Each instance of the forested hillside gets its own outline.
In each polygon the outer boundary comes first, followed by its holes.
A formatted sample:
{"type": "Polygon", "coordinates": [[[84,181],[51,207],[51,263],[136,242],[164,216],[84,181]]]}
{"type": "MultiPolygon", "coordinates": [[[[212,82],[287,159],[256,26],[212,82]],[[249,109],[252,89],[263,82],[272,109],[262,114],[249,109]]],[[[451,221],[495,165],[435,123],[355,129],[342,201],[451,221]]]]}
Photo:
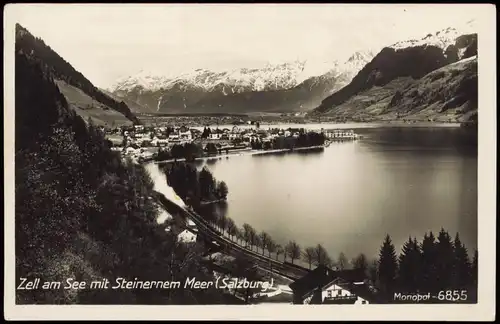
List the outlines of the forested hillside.
{"type": "Polygon", "coordinates": [[[16,45],[15,43],[16,52],[20,52],[27,56],[32,60],[37,61],[48,72],[56,79],[63,81],[72,86],[82,90],[85,94],[106,106],[122,114],[131,121],[135,123],[139,123],[138,119],[134,115],[123,101],[119,102],[104,93],[97,88],[82,74],[76,70],[58,54],[49,47],[42,39],[35,37],[27,30],[17,23],[16,28],[16,45]]]}
{"type": "MultiPolygon", "coordinates": [[[[53,69],[18,48],[16,52],[15,91],[16,106],[15,181],[15,232],[16,278],[41,279],[41,282],[60,281],[64,283],[67,278],[83,281],[107,279],[113,282],[120,277],[132,280],[184,281],[187,276],[195,277],[199,280],[212,279],[212,274],[200,265],[201,247],[197,244],[189,246],[177,242],[177,237],[165,231],[165,225],[157,223],[158,210],[151,197],[153,183],[143,167],[121,160],[120,156],[109,149],[102,135],[90,120],[88,125],[72,110],[54,82],[53,69]]],[[[75,290],[62,288],[53,290],[16,290],[16,304],[209,304],[221,302],[222,296],[218,290],[151,289],[147,290],[93,289],[75,290]]]]}

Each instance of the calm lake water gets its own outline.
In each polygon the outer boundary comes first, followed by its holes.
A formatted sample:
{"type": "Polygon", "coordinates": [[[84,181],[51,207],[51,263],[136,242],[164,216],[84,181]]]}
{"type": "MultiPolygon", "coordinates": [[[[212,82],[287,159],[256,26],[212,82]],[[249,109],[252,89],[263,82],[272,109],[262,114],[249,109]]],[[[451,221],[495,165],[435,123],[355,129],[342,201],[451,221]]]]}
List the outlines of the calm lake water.
{"type": "Polygon", "coordinates": [[[390,234],[399,253],[401,245],[411,236],[421,240],[425,232],[432,231],[436,234],[443,226],[454,237],[457,231],[471,253],[477,246],[477,141],[460,128],[440,127],[371,127],[354,130],[364,138],[354,142],[334,143],[320,152],[257,156],[236,156],[213,161],[200,161],[199,167],[207,166],[218,180],[226,181],[229,189],[228,202],[224,212],[240,226],[248,222],[258,231],[265,230],[279,243],[283,244],[294,238],[303,248],[321,243],[334,259],[342,251],[349,259],[362,252],[371,258],[377,255],[384,236],[390,234]]]}

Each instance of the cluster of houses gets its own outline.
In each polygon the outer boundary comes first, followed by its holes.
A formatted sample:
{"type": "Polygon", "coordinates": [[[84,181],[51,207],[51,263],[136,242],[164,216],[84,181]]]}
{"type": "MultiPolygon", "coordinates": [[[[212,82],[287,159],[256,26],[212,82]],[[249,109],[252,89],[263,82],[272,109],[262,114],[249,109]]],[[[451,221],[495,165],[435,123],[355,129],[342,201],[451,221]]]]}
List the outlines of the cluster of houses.
{"type": "MultiPolygon", "coordinates": [[[[155,153],[160,149],[164,149],[169,150],[175,145],[195,142],[205,146],[209,142],[215,143],[220,147],[228,147],[237,146],[241,149],[242,147],[251,148],[255,142],[267,143],[272,142],[274,138],[291,137],[297,138],[304,132],[304,128],[288,128],[286,129],[274,128],[263,129],[258,126],[249,128],[236,125],[230,128],[206,127],[202,129],[198,128],[192,128],[185,126],[178,127],[152,126],[135,125],[131,127],[106,131],[107,138],[112,142],[112,150],[119,151],[124,157],[129,156],[135,159],[152,159],[155,153]]],[[[326,129],[317,130],[318,133],[323,133],[329,141],[342,140],[355,140],[361,137],[352,130],[326,129]]]]}
{"type": "Polygon", "coordinates": [[[127,143],[136,144],[140,146],[166,146],[170,143],[179,143],[190,142],[202,133],[194,129],[190,129],[184,126],[173,130],[165,127],[151,128],[146,128],[142,125],[135,125],[133,130],[123,130],[123,136],[127,143]]]}
{"type": "Polygon", "coordinates": [[[207,139],[214,140],[225,140],[232,141],[239,140],[244,143],[250,143],[253,141],[260,141],[265,142],[281,136],[287,137],[291,136],[298,137],[300,133],[300,130],[268,129],[241,129],[237,126],[234,126],[231,130],[227,128],[220,129],[218,128],[211,130],[208,135],[207,139]]]}
{"type": "Polygon", "coordinates": [[[190,143],[194,141],[221,141],[245,143],[249,146],[252,141],[260,141],[265,142],[270,141],[274,138],[283,136],[286,137],[298,137],[300,133],[301,129],[274,129],[242,128],[237,125],[231,128],[206,128],[202,131],[194,128],[189,128],[185,126],[177,127],[146,127],[142,125],[136,125],[132,128],[122,129],[116,129],[108,132],[108,139],[112,142],[114,150],[121,151],[126,153],[139,152],[139,148],[156,147],[170,147],[176,144],[190,143]]]}

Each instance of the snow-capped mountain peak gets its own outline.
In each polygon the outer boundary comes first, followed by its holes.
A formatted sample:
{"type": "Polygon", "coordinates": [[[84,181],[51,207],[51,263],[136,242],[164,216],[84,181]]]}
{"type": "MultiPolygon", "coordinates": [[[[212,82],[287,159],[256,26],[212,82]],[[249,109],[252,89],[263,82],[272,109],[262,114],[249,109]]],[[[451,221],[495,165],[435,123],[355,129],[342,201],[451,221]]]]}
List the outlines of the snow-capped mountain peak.
{"type": "Polygon", "coordinates": [[[325,71],[312,71],[308,69],[310,64],[305,61],[295,60],[297,61],[274,64],[268,64],[262,68],[243,68],[218,72],[211,71],[206,69],[198,69],[178,75],[174,77],[159,75],[142,70],[135,75],[119,79],[112,88],[111,91],[129,91],[135,88],[151,91],[156,91],[162,89],[169,89],[176,85],[181,83],[202,89],[208,91],[220,85],[226,86],[233,89],[232,92],[239,92],[243,89],[246,91],[275,90],[293,87],[309,77],[311,73],[321,73],[325,71]]]}
{"type": "Polygon", "coordinates": [[[117,81],[110,91],[122,91],[126,92],[135,89],[142,91],[149,91],[168,90],[176,86],[194,88],[204,91],[210,91],[216,88],[221,89],[224,94],[252,91],[279,90],[292,88],[312,77],[320,76],[327,73],[336,72],[333,74],[358,71],[374,57],[373,53],[369,51],[361,51],[353,54],[346,62],[332,61],[321,62],[310,60],[297,60],[289,62],[268,63],[263,68],[243,68],[216,72],[205,69],[198,69],[175,76],[159,75],[150,71],[143,70],[132,76],[122,78],[117,81]]]}
{"type": "Polygon", "coordinates": [[[445,29],[432,33],[427,34],[426,36],[420,39],[407,40],[398,42],[388,47],[398,50],[409,47],[424,46],[435,46],[440,48],[444,50],[449,46],[455,44],[457,38],[462,35],[471,34],[476,32],[476,20],[470,20],[461,26],[453,27],[449,27],[445,29]]]}

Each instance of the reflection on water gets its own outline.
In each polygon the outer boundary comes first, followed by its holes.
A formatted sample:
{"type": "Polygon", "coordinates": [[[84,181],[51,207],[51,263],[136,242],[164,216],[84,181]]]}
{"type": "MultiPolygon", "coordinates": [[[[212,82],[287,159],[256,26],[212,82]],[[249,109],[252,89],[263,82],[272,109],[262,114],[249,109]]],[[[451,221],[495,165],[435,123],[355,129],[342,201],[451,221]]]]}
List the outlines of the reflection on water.
{"type": "Polygon", "coordinates": [[[471,252],[477,245],[477,140],[457,128],[367,128],[355,130],[364,137],[356,142],[333,143],[321,152],[297,152],[280,155],[248,156],[204,162],[218,180],[226,182],[229,188],[228,200],[225,213],[241,227],[245,223],[249,223],[258,231],[266,230],[281,245],[293,238],[303,247],[322,243],[332,257],[337,257],[342,250],[349,258],[362,252],[371,257],[376,256],[385,234],[390,234],[398,250],[409,235],[416,236],[420,240],[426,231],[438,232],[443,226],[453,237],[456,231],[471,252]]]}
{"type": "Polygon", "coordinates": [[[272,155],[273,156],[278,156],[282,157],[290,155],[306,156],[309,155],[319,155],[323,153],[324,152],[324,148],[310,148],[312,149],[289,151],[290,150],[282,151],[270,151],[268,152],[264,151],[260,154],[256,154],[252,155],[253,157],[260,158],[264,157],[267,158],[272,155]]]}
{"type": "MultiPolygon", "coordinates": [[[[216,158],[210,158],[205,161],[205,163],[208,165],[212,165],[216,163],[220,159],[216,158]]],[[[200,160],[201,164],[199,165],[196,166],[199,167],[197,166],[202,166],[204,165],[204,161],[202,160],[200,160]]]]}
{"type": "Polygon", "coordinates": [[[197,168],[202,167],[204,163],[203,160],[196,160],[192,162],[197,168]]]}

